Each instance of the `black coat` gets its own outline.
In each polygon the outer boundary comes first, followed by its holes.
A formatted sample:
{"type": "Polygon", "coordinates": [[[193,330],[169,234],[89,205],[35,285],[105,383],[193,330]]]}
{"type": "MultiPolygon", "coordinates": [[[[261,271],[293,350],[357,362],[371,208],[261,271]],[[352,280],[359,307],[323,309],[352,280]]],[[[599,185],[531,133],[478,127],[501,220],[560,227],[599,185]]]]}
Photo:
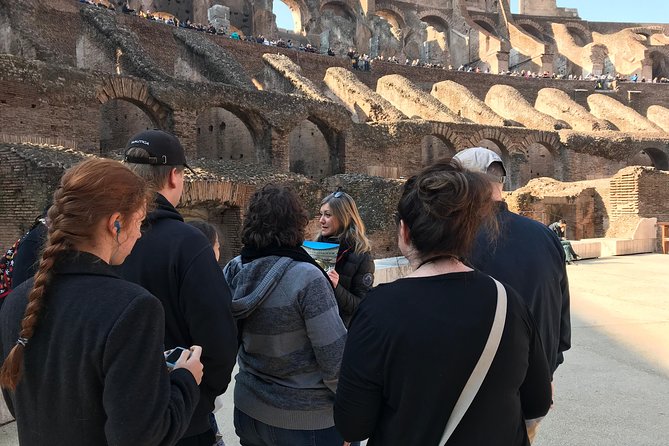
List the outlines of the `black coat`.
{"type": "MultiPolygon", "coordinates": [[[[342,242],[340,246],[335,267],[335,271],[339,274],[339,281],[335,290],[335,294],[339,309],[340,316],[347,327],[355,311],[372,286],[374,279],[375,266],[370,252],[366,252],[361,254],[356,254],[353,249],[348,243],[342,242]]],[[[338,244],[341,242],[336,238],[326,238],[320,237],[319,241],[338,244]]]]}
{"type": "Polygon", "coordinates": [[[14,264],[12,276],[12,287],[15,288],[30,278],[33,277],[38,267],[42,248],[47,237],[47,225],[41,222],[33,227],[22,239],[20,243],[17,251],[14,257],[14,264]]]}
{"type": "Polygon", "coordinates": [[[498,203],[497,217],[500,233],[496,240],[492,240],[489,234],[482,232],[478,235],[476,246],[470,260],[474,267],[509,285],[516,290],[527,305],[536,322],[552,374],[563,361],[563,352],[569,349],[571,344],[570,298],[564,251],[559,240],[549,228],[538,222],[509,211],[505,202],[498,203]]]}
{"type": "Polygon", "coordinates": [[[209,414],[213,411],[215,397],[224,393],[229,383],[237,352],[237,340],[236,327],[230,310],[231,294],[222,272],[214,257],[212,246],[202,232],[184,222],[180,214],[162,195],[157,194],[156,209],[149,214],[145,233],[137,242],[131,254],[121,267],[123,277],[146,288],[162,302],[165,312],[165,349],[198,345],[203,347],[202,360],[204,367],[204,376],[200,386],[201,398],[185,436],[198,435],[210,429],[209,414]]]}
{"type": "MultiPolygon", "coordinates": [[[[78,256],[69,255],[59,260],[52,280],[47,289],[42,312],[36,329],[25,350],[23,375],[15,392],[4,392],[10,411],[16,416],[20,445],[55,445],[170,445],[176,443],[186,430],[199,398],[198,386],[189,371],[182,369],[168,374],[163,355],[164,313],[159,301],[144,289],[119,278],[107,264],[91,254],[82,253],[78,256]]],[[[33,281],[29,279],[8,296],[0,314],[0,342],[3,361],[15,344],[33,281]]]]}

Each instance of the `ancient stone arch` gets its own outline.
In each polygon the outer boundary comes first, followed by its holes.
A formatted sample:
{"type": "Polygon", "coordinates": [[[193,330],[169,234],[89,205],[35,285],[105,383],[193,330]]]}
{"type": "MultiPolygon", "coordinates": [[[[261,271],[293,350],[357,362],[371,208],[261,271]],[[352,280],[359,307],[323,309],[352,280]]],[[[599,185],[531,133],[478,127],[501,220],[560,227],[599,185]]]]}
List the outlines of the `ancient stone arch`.
{"type": "Polygon", "coordinates": [[[342,136],[326,122],[313,115],[296,123],[287,136],[289,160],[289,168],[291,172],[302,174],[315,180],[321,179],[341,172],[341,163],[343,159],[344,145],[342,136]]]}
{"type": "Polygon", "coordinates": [[[150,94],[148,88],[148,84],[135,78],[119,76],[108,76],[104,77],[96,95],[102,105],[113,99],[125,100],[134,104],[147,114],[157,128],[164,129],[168,129],[168,121],[171,111],[168,107],[161,103],[150,94]]]}
{"type": "Polygon", "coordinates": [[[342,11],[344,18],[352,21],[356,21],[357,14],[356,11],[356,3],[354,3],[349,0],[332,0],[330,1],[324,1],[320,7],[320,11],[322,12],[329,9],[335,11],[342,11]]]}
{"type": "Polygon", "coordinates": [[[454,132],[449,124],[442,122],[432,122],[432,130],[431,135],[436,136],[445,141],[451,144],[456,150],[460,150],[467,147],[467,142],[462,140],[460,136],[454,132]]]}
{"type": "Polygon", "coordinates": [[[647,38],[654,34],[660,34],[664,32],[664,28],[661,26],[648,26],[646,27],[641,27],[627,28],[630,32],[643,35],[647,38]]]}
{"type": "Polygon", "coordinates": [[[555,156],[559,156],[562,145],[558,136],[556,133],[548,132],[538,132],[533,132],[527,135],[524,140],[522,145],[524,148],[528,147],[533,144],[539,144],[543,146],[551,152],[555,156]]]}
{"type": "Polygon", "coordinates": [[[533,132],[526,136],[523,142],[523,150],[525,153],[526,162],[518,167],[521,184],[524,184],[532,178],[547,176],[559,179],[564,178],[564,167],[559,160],[561,143],[557,134],[548,132],[533,132]]]}
{"type": "Polygon", "coordinates": [[[510,137],[498,128],[484,128],[475,133],[468,139],[469,147],[474,147],[478,145],[481,140],[489,140],[495,143],[499,147],[503,154],[507,155],[511,153],[511,149],[517,147],[513,143],[510,137]]]}
{"type": "Polygon", "coordinates": [[[421,21],[425,21],[426,18],[431,17],[435,17],[441,20],[449,29],[453,29],[453,24],[452,17],[450,17],[438,10],[430,10],[422,11],[417,14],[417,18],[421,21]]]}
{"type": "Polygon", "coordinates": [[[544,26],[538,22],[527,18],[515,20],[516,25],[535,38],[541,41],[546,41],[546,36],[547,32],[544,26]],[[527,29],[530,28],[530,30],[527,29]]]}
{"type": "MultiPolygon", "coordinates": [[[[660,149],[652,147],[649,147],[642,150],[648,157],[655,168],[661,170],[669,170],[669,155],[664,151],[660,149]]],[[[634,158],[640,151],[631,156],[630,160],[634,158]]]]}
{"type": "Polygon", "coordinates": [[[377,3],[375,8],[374,14],[387,20],[392,26],[396,26],[402,30],[406,25],[406,20],[403,11],[394,5],[386,2],[382,3],[377,3]]]}
{"type": "Polygon", "coordinates": [[[653,49],[645,51],[645,61],[651,68],[651,78],[669,78],[669,48],[653,47],[653,49]]]}
{"type": "Polygon", "coordinates": [[[284,3],[291,10],[293,18],[294,28],[294,32],[299,34],[305,32],[305,27],[310,20],[311,16],[309,9],[306,3],[302,0],[276,0],[284,3]]]}
{"type": "Polygon", "coordinates": [[[592,42],[592,34],[590,30],[582,23],[576,22],[566,22],[565,26],[572,36],[577,36],[580,40],[584,47],[587,44],[592,42]]]}
{"type": "Polygon", "coordinates": [[[484,31],[492,36],[498,37],[498,33],[496,30],[498,26],[492,19],[486,16],[480,15],[472,15],[471,17],[472,21],[484,31]],[[488,26],[484,26],[484,24],[488,26]]]}

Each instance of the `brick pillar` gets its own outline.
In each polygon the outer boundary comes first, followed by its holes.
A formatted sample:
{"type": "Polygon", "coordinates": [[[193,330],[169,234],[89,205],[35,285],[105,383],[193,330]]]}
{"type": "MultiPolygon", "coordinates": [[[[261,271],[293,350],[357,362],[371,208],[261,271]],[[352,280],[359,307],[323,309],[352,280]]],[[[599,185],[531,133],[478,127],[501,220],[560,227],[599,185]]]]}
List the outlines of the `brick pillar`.
{"type": "Polygon", "coordinates": [[[197,114],[195,111],[187,110],[179,110],[172,113],[173,125],[172,131],[179,139],[186,153],[187,159],[191,159],[197,156],[197,130],[196,126],[197,114]]]}
{"type": "Polygon", "coordinates": [[[503,72],[507,72],[509,69],[509,52],[499,51],[501,52],[497,52],[497,66],[495,70],[492,66],[491,69],[491,73],[496,74],[503,72]]]}
{"type": "Polygon", "coordinates": [[[554,69],[554,54],[543,54],[541,57],[541,72],[547,72],[551,74],[553,73],[554,69]]]}
{"type": "Polygon", "coordinates": [[[652,72],[653,64],[652,60],[648,57],[641,61],[642,66],[639,81],[640,83],[641,78],[645,78],[647,82],[652,82],[652,77],[653,73],[652,72]]]}
{"type": "Polygon", "coordinates": [[[290,147],[288,138],[288,134],[281,134],[272,129],[271,134],[271,154],[270,159],[271,165],[281,171],[289,171],[290,167],[290,147]]]}

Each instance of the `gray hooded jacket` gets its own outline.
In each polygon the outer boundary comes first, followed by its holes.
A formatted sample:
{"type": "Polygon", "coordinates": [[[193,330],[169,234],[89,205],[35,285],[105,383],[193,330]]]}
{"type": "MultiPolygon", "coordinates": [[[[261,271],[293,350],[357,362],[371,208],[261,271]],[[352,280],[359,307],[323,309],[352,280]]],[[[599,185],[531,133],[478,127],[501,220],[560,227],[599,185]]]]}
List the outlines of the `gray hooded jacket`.
{"type": "Polygon", "coordinates": [[[239,352],[239,373],[236,377],[235,396],[235,407],[261,422],[286,429],[315,430],[334,426],[332,408],[347,331],[339,315],[332,287],[322,273],[315,266],[285,257],[267,256],[242,265],[240,256],[232,260],[224,268],[225,276],[233,294],[232,311],[235,318],[243,320],[241,331],[241,346],[239,352]]]}

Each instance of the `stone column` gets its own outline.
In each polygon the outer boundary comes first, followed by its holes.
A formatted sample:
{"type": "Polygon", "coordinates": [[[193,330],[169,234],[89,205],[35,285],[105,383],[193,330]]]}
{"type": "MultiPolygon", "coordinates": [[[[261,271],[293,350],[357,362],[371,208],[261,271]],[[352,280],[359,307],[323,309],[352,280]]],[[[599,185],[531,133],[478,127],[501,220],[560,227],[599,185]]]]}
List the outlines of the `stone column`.
{"type": "Polygon", "coordinates": [[[289,171],[290,167],[290,148],[288,134],[281,134],[272,129],[271,134],[271,165],[281,171],[289,171]]]}
{"type": "Polygon", "coordinates": [[[645,77],[646,81],[652,82],[652,78],[653,74],[652,70],[653,68],[653,60],[648,57],[646,57],[641,63],[641,71],[639,81],[643,78],[645,77]]]}
{"type": "Polygon", "coordinates": [[[554,54],[543,54],[541,57],[541,72],[547,72],[552,74],[554,70],[554,54]]]}
{"type": "Polygon", "coordinates": [[[509,52],[499,51],[496,55],[496,59],[497,67],[491,66],[491,73],[496,74],[503,72],[507,72],[509,69],[509,52]]]}

